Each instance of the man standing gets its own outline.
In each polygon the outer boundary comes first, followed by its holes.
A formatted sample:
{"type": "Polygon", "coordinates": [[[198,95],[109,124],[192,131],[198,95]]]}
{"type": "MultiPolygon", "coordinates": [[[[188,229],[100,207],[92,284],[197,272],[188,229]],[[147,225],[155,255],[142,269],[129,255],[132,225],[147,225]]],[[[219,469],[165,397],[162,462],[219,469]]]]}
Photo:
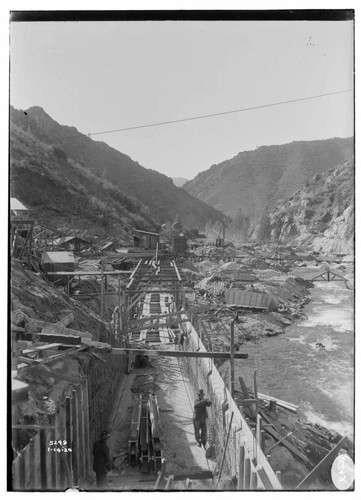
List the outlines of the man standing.
{"type": "Polygon", "coordinates": [[[200,448],[203,444],[204,449],[207,441],[207,429],[206,420],[208,417],[207,411],[207,407],[211,406],[212,402],[208,399],[204,397],[204,392],[202,388],[198,393],[198,399],[194,403],[194,407],[193,420],[196,443],[200,448]]]}
{"type": "Polygon", "coordinates": [[[109,454],[109,449],[106,442],[110,435],[108,431],[102,431],[99,440],[95,441],[93,448],[93,454],[94,458],[93,465],[93,469],[96,474],[97,487],[105,487],[107,483],[106,482],[106,476],[111,467],[110,455],[109,454]]]}

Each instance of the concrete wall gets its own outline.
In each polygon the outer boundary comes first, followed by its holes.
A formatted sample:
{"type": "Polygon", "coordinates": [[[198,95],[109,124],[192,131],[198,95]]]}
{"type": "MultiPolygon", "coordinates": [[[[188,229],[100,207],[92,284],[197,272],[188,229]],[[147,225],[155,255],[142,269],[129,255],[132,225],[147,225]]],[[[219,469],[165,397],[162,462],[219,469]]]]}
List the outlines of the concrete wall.
{"type": "MultiPolygon", "coordinates": [[[[198,389],[202,388],[213,403],[208,410],[208,442],[215,445],[217,460],[219,468],[225,446],[232,411],[233,415],[232,426],[225,457],[225,461],[222,474],[233,475],[237,473],[239,460],[239,446],[244,443],[247,458],[251,458],[251,470],[255,472],[262,467],[275,489],[283,489],[277,477],[264,454],[258,445],[252,431],[232,398],[212,360],[205,358],[184,358],[182,364],[192,384],[195,400],[198,389]],[[224,409],[228,402],[228,410],[224,409]]],[[[190,321],[179,325],[186,334],[187,332],[187,342],[184,350],[199,351],[207,351],[190,321]]],[[[262,487],[262,481],[258,476],[258,487],[262,487]]]]}

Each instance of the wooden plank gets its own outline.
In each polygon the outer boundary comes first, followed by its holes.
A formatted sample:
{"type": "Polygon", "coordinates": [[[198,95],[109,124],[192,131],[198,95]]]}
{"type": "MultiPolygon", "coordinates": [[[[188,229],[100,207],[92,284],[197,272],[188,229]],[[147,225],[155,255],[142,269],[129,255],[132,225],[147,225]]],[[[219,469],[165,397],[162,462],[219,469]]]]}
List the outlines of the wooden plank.
{"type": "Polygon", "coordinates": [[[291,435],[292,435],[292,431],[291,430],[288,434],[283,437],[269,448],[267,451],[268,454],[273,448],[274,448],[280,444],[291,435]]]}
{"type": "MultiPolygon", "coordinates": [[[[239,377],[239,381],[242,388],[242,390],[243,394],[247,401],[251,399],[246,385],[243,378],[241,377],[239,377]]],[[[254,405],[251,405],[249,408],[249,413],[254,419],[257,413],[257,410],[254,405]]]]}
{"type": "Polygon", "coordinates": [[[85,420],[84,415],[85,410],[84,405],[84,384],[79,385],[77,394],[78,396],[79,420],[79,480],[85,479],[85,438],[84,433],[85,429],[84,420],[85,420]]]}
{"type": "MultiPolygon", "coordinates": [[[[181,351],[155,350],[151,349],[149,350],[139,349],[117,348],[111,348],[111,354],[117,355],[140,354],[146,356],[150,358],[162,356],[181,358],[179,357],[196,358],[214,358],[229,359],[231,353],[223,352],[219,352],[211,351],[213,352],[199,351],[181,351]]],[[[237,359],[247,359],[249,354],[245,354],[236,352],[234,356],[236,360],[237,359]]]]}
{"type": "Polygon", "coordinates": [[[320,474],[333,460],[342,446],[346,445],[347,438],[344,436],[335,446],[319,463],[295,488],[297,490],[303,490],[312,485],[313,482],[320,474]]]}
{"type": "Polygon", "coordinates": [[[73,434],[72,447],[71,445],[72,450],[71,454],[72,458],[73,472],[73,480],[75,485],[79,484],[79,454],[78,431],[78,427],[79,423],[77,390],[73,388],[72,393],[71,405],[72,413],[72,428],[73,434]]]}
{"type": "Polygon", "coordinates": [[[146,292],[145,291],[141,293],[139,293],[141,294],[132,301],[130,305],[127,306],[126,311],[127,312],[129,312],[140,300],[146,296],[146,292]]]}
{"type": "Polygon", "coordinates": [[[53,343],[60,343],[70,345],[81,345],[81,336],[64,335],[56,334],[35,333],[21,332],[16,332],[16,340],[20,340],[36,342],[53,343]]]}
{"type": "Polygon", "coordinates": [[[41,464],[40,443],[40,437],[38,432],[34,437],[34,486],[36,490],[41,490],[41,464]]]}
{"type": "Polygon", "coordinates": [[[89,425],[89,412],[88,389],[88,383],[85,379],[84,386],[84,432],[85,440],[84,444],[85,450],[85,474],[89,474],[90,470],[90,453],[89,434],[90,430],[89,425]]]}
{"type": "Polygon", "coordinates": [[[20,466],[19,461],[19,455],[13,460],[12,465],[12,484],[13,488],[15,491],[19,491],[20,489],[20,475],[19,470],[20,466]]]}
{"type": "Polygon", "coordinates": [[[232,398],[234,398],[234,378],[235,374],[234,359],[235,352],[234,343],[234,320],[232,320],[230,330],[230,393],[232,398]]]}
{"type": "Polygon", "coordinates": [[[50,425],[39,425],[21,424],[16,424],[12,425],[13,430],[14,429],[18,429],[37,430],[45,430],[54,429],[54,426],[50,425]]]}
{"type": "MultiPolygon", "coordinates": [[[[71,446],[72,444],[72,431],[71,420],[72,416],[71,411],[71,398],[66,396],[65,407],[65,431],[67,444],[71,446]]],[[[68,477],[68,470],[69,468],[71,479],[72,477],[71,454],[68,452],[64,458],[65,462],[64,465],[66,474],[68,477]]],[[[73,483],[72,479],[69,483],[69,479],[67,476],[67,486],[71,486],[73,483]]],[[[63,455],[63,453],[60,454],[63,455]]]]}
{"type": "MultiPolygon", "coordinates": [[[[299,458],[306,464],[310,463],[310,460],[294,446],[285,440],[280,443],[290,451],[299,458]]],[[[283,436],[280,434],[270,426],[268,426],[264,428],[269,434],[277,440],[281,440],[283,436]]]]}
{"type": "MultiPolygon", "coordinates": [[[[147,322],[148,321],[156,319],[168,319],[170,318],[175,320],[173,321],[177,321],[179,316],[181,320],[181,315],[186,313],[186,311],[185,310],[181,310],[179,311],[165,314],[161,314],[156,316],[148,316],[135,320],[129,320],[128,323],[129,326],[138,325],[140,325],[147,322]]],[[[187,321],[191,321],[188,318],[187,321]]]]}
{"type": "Polygon", "coordinates": [[[30,440],[27,446],[23,449],[23,453],[25,466],[24,487],[24,490],[28,490],[28,491],[32,489],[32,483],[33,477],[31,469],[32,456],[31,455],[31,440],[30,440]]]}
{"type": "Polygon", "coordinates": [[[257,490],[257,481],[258,483],[257,477],[257,473],[253,471],[251,473],[250,486],[250,490],[253,491],[257,490]]]}
{"type": "MultiPolygon", "coordinates": [[[[49,486],[52,490],[56,490],[57,488],[57,470],[56,466],[57,458],[58,453],[51,452],[49,459],[50,465],[50,474],[48,474],[49,480],[49,486]]],[[[49,441],[55,441],[56,437],[55,418],[55,416],[50,417],[52,418],[54,426],[49,432],[49,441]]]]}
{"type": "Polygon", "coordinates": [[[158,472],[158,474],[156,482],[154,488],[154,490],[158,490],[159,488],[160,483],[163,478],[164,471],[162,470],[158,472]]]}
{"type": "Polygon", "coordinates": [[[251,467],[251,463],[250,458],[245,458],[244,465],[244,490],[248,491],[249,489],[250,491],[250,485],[251,467]]]}
{"type": "Polygon", "coordinates": [[[172,475],[170,475],[167,479],[166,485],[165,488],[166,492],[167,490],[168,492],[173,485],[174,476],[172,475]]]}
{"type": "Polygon", "coordinates": [[[239,449],[238,464],[238,473],[237,486],[237,490],[243,490],[244,488],[244,467],[245,453],[245,449],[244,445],[240,445],[239,449]]]}
{"type": "Polygon", "coordinates": [[[30,438],[29,445],[29,472],[30,478],[29,485],[29,489],[36,489],[37,486],[36,481],[35,459],[35,441],[34,437],[30,438]]]}
{"type": "Polygon", "coordinates": [[[47,445],[46,440],[45,431],[46,430],[42,429],[38,432],[40,432],[40,456],[41,478],[41,490],[46,491],[48,487],[47,466],[48,459],[49,455],[47,452],[47,445]]]}

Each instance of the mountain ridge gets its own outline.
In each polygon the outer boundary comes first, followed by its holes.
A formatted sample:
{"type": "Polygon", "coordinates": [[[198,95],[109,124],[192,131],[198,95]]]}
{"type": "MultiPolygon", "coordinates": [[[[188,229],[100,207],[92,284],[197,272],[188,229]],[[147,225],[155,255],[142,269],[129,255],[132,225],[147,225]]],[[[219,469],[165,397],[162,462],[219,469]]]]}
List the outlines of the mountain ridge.
{"type": "MultiPolygon", "coordinates": [[[[186,227],[197,227],[201,229],[210,221],[223,220],[224,214],[209,206],[204,202],[193,197],[187,192],[175,186],[171,178],[153,170],[147,169],[126,155],[112,148],[103,142],[93,140],[80,132],[74,127],[65,126],[61,125],[54,120],[39,106],[35,106],[23,111],[10,107],[10,122],[13,131],[15,126],[22,130],[31,139],[36,140],[48,147],[56,147],[63,151],[66,158],[70,158],[75,165],[88,171],[89,175],[93,175],[121,190],[125,196],[136,200],[151,212],[153,220],[160,224],[180,218],[186,227]]],[[[19,138],[19,134],[15,137],[19,138]]]]}
{"type": "Polygon", "coordinates": [[[229,160],[213,165],[207,170],[200,173],[192,180],[186,183],[182,188],[220,210],[230,217],[234,218],[241,208],[243,215],[248,216],[253,223],[260,218],[265,207],[271,207],[280,200],[284,200],[303,185],[306,179],[350,158],[353,152],[353,137],[344,139],[338,138],[310,141],[296,141],[282,145],[261,146],[255,150],[241,152],[229,160]]]}

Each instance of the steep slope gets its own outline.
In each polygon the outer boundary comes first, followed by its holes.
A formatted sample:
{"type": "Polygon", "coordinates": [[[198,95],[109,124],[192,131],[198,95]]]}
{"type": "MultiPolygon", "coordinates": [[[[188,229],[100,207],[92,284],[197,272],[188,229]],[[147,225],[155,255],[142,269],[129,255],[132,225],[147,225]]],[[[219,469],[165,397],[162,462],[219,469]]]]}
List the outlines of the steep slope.
{"type": "Polygon", "coordinates": [[[62,126],[55,121],[39,107],[33,107],[24,112],[11,108],[10,116],[12,124],[47,146],[53,146],[61,149],[74,165],[78,165],[87,171],[121,190],[124,194],[137,200],[147,207],[153,218],[159,223],[174,221],[176,216],[182,219],[184,225],[190,227],[197,226],[201,228],[209,221],[214,221],[224,218],[223,214],[175,186],[170,178],[155,171],[144,168],[127,156],[101,142],[95,141],[77,131],[75,127],[62,126]]]}
{"type": "Polygon", "coordinates": [[[354,159],[349,160],[313,177],[284,204],[280,204],[275,210],[270,213],[271,237],[286,242],[294,242],[302,244],[307,244],[314,250],[329,253],[339,253],[352,254],[354,247],[354,159]]]}
{"type": "Polygon", "coordinates": [[[182,188],[230,216],[235,217],[239,210],[253,222],[260,218],[265,207],[271,207],[280,200],[284,200],[302,186],[307,179],[351,157],[353,153],[353,138],[342,139],[336,138],[319,141],[299,142],[276,146],[263,146],[253,151],[246,151],[240,153],[232,159],[223,162],[197,175],[196,178],[186,183],[182,188]]]}

